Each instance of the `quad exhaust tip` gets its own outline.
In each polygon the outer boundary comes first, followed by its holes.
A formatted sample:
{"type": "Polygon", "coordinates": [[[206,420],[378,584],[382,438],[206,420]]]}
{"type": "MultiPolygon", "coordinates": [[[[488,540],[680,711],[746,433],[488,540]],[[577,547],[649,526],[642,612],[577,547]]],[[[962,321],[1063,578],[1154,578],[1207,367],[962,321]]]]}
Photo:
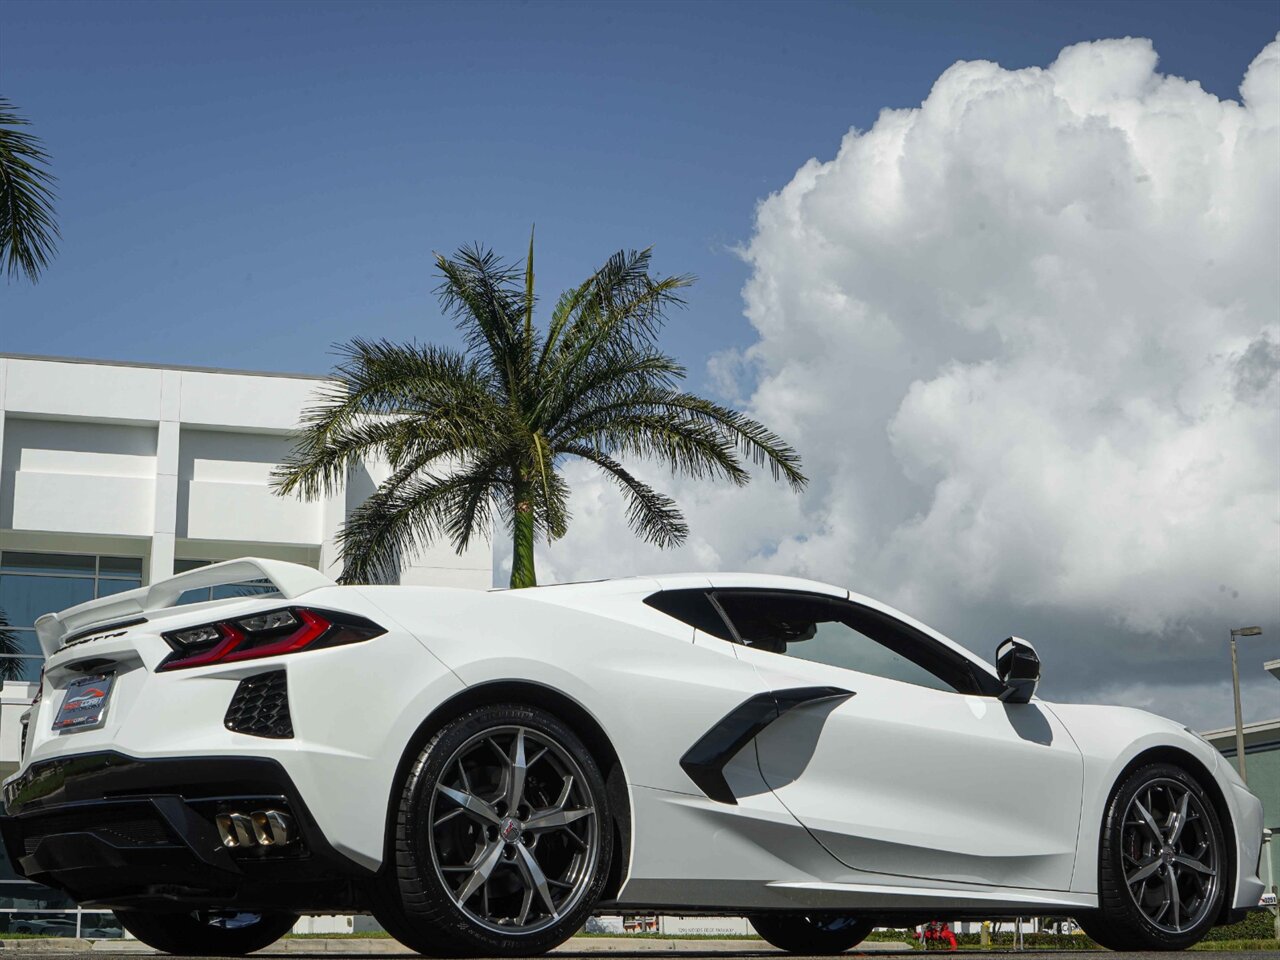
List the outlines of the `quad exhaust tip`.
{"type": "Polygon", "coordinates": [[[297,837],[290,814],[277,810],[259,810],[247,814],[237,812],[217,814],[215,821],[223,846],[228,848],[265,847],[279,847],[292,843],[297,837]]]}

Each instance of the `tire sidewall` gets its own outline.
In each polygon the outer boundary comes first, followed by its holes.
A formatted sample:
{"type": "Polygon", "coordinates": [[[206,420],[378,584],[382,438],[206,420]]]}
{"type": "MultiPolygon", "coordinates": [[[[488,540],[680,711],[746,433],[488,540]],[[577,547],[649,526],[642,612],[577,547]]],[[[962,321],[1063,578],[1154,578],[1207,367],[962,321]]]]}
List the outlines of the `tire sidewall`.
{"type": "Polygon", "coordinates": [[[1181,767],[1168,763],[1156,763],[1143,766],[1124,779],[1108,805],[1099,862],[1101,911],[1105,923],[1129,935],[1126,939],[1139,939],[1149,949],[1180,950],[1198,942],[1216,922],[1229,884],[1228,866],[1230,859],[1222,826],[1212,800],[1197,780],[1181,767]],[[1204,809],[1213,841],[1217,845],[1219,880],[1212,904],[1196,926],[1175,935],[1152,924],[1136,904],[1125,881],[1122,839],[1124,817],[1131,801],[1149,782],[1159,779],[1173,780],[1190,790],[1204,809]]]}
{"type": "Polygon", "coordinates": [[[240,956],[262,949],[273,944],[292,929],[298,918],[297,914],[282,912],[261,912],[258,923],[240,928],[221,928],[213,926],[193,913],[116,910],[115,914],[121,925],[142,942],[159,950],[176,955],[214,955],[240,956]]]}
{"type": "MultiPolygon", "coordinates": [[[[446,937],[476,952],[492,951],[501,955],[539,954],[559,944],[581,928],[600,897],[609,872],[613,841],[613,827],[603,775],[587,748],[566,724],[543,709],[524,705],[504,704],[473,709],[449,723],[430,740],[408,778],[405,789],[407,843],[401,848],[400,859],[410,858],[410,867],[427,899],[426,919],[443,928],[446,937]],[[502,934],[476,924],[456,903],[438,874],[432,857],[428,821],[434,788],[458,749],[478,734],[502,726],[523,726],[556,740],[581,768],[585,781],[583,785],[596,812],[599,849],[593,876],[572,909],[551,926],[527,935],[502,934]]],[[[417,910],[401,914],[415,926],[417,910]]]]}
{"type": "Polygon", "coordinates": [[[763,939],[778,949],[795,954],[822,955],[832,955],[845,952],[863,941],[875,927],[875,921],[850,918],[853,922],[847,927],[833,931],[822,928],[813,923],[808,915],[797,913],[765,914],[748,916],[749,921],[763,939]]]}

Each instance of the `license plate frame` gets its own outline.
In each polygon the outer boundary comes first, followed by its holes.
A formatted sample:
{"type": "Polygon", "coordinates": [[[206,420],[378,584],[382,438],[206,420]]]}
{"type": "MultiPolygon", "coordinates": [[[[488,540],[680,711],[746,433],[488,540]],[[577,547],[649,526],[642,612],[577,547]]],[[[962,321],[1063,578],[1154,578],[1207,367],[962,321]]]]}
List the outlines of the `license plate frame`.
{"type": "Polygon", "coordinates": [[[102,674],[78,678],[67,685],[52,726],[54,732],[76,731],[100,727],[104,721],[114,687],[115,674],[102,674]]]}

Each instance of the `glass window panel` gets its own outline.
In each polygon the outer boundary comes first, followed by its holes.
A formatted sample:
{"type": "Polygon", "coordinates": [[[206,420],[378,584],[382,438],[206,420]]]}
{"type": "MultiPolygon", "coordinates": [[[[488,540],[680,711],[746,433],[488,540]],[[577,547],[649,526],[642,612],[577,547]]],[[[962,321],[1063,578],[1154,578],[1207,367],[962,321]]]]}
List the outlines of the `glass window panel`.
{"type": "Polygon", "coordinates": [[[232,584],[220,585],[211,588],[212,599],[246,598],[259,596],[276,595],[278,591],[270,581],[261,580],[232,584]]]}
{"type": "Polygon", "coordinates": [[[64,894],[51,888],[36,884],[18,876],[12,868],[3,844],[0,844],[0,909],[57,909],[74,905],[72,900],[64,894]]]}
{"type": "Polygon", "coordinates": [[[81,937],[93,939],[120,938],[124,935],[123,928],[112,912],[106,912],[84,911],[81,916],[81,937]]]}
{"type": "Polygon", "coordinates": [[[94,598],[94,578],[49,577],[45,576],[23,576],[4,574],[0,576],[0,607],[11,625],[22,627],[32,627],[38,617],[46,613],[59,611],[94,598]]]}
{"type": "Polygon", "coordinates": [[[34,913],[16,912],[8,916],[8,928],[10,933],[31,934],[49,937],[76,937],[77,921],[75,912],[43,913],[34,913]]]}
{"type": "Polygon", "coordinates": [[[0,679],[17,682],[32,683],[38,682],[43,664],[43,658],[21,657],[10,657],[0,656],[0,679]]]}
{"type": "Polygon", "coordinates": [[[128,580],[122,579],[118,580],[112,579],[102,579],[98,581],[98,597],[105,597],[141,587],[141,581],[137,579],[128,580]]]}
{"type": "Polygon", "coordinates": [[[182,573],[205,566],[209,565],[211,561],[192,559],[176,559],[174,563],[174,570],[175,574],[182,573]]]}
{"type": "Polygon", "coordinates": [[[0,627],[0,655],[26,655],[43,656],[35,631],[30,629],[17,629],[6,627],[0,627]]]}
{"type": "MultiPolygon", "coordinates": [[[[762,593],[717,594],[718,601],[746,644],[763,650],[898,681],[945,691],[956,691],[956,686],[885,642],[865,634],[846,621],[855,613],[853,606],[814,596],[762,593]]],[[[885,640],[902,640],[900,636],[885,640]]]]}
{"type": "Polygon", "coordinates": [[[197,603],[205,602],[211,599],[209,588],[198,588],[185,591],[176,600],[175,605],[187,605],[197,603]]]}
{"type": "MultiPolygon", "coordinates": [[[[16,882],[0,882],[0,909],[28,910],[51,909],[74,906],[73,901],[65,895],[51,888],[21,880],[16,882]]],[[[10,932],[14,929],[11,916],[10,932]]],[[[6,864],[6,872],[13,873],[6,864]]]]}
{"type": "Polygon", "coordinates": [[[75,555],[6,551],[0,554],[0,568],[5,572],[13,572],[60,575],[82,575],[93,576],[95,571],[95,557],[88,555],[75,555]]]}
{"type": "Polygon", "coordinates": [[[99,575],[103,577],[109,577],[113,578],[120,577],[140,579],[142,575],[142,559],[127,557],[108,557],[104,556],[99,559],[99,575]]]}

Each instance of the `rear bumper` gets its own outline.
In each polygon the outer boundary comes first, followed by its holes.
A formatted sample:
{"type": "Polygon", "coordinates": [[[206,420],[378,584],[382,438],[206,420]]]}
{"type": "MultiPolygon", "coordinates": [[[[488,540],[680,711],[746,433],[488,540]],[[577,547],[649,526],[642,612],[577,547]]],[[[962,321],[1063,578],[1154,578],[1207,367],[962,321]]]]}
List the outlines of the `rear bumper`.
{"type": "Polygon", "coordinates": [[[373,874],[335,851],[328,843],[283,767],[274,760],[257,757],[220,757],[137,759],[115,752],[97,752],[37,762],[5,785],[6,816],[0,818],[0,830],[11,862],[19,873],[33,881],[62,889],[82,904],[111,907],[170,906],[188,904],[287,909],[350,909],[362,906],[365,883],[373,874]],[[267,808],[285,810],[296,823],[298,838],[287,846],[230,849],[223,845],[214,821],[217,814],[267,808]]]}

